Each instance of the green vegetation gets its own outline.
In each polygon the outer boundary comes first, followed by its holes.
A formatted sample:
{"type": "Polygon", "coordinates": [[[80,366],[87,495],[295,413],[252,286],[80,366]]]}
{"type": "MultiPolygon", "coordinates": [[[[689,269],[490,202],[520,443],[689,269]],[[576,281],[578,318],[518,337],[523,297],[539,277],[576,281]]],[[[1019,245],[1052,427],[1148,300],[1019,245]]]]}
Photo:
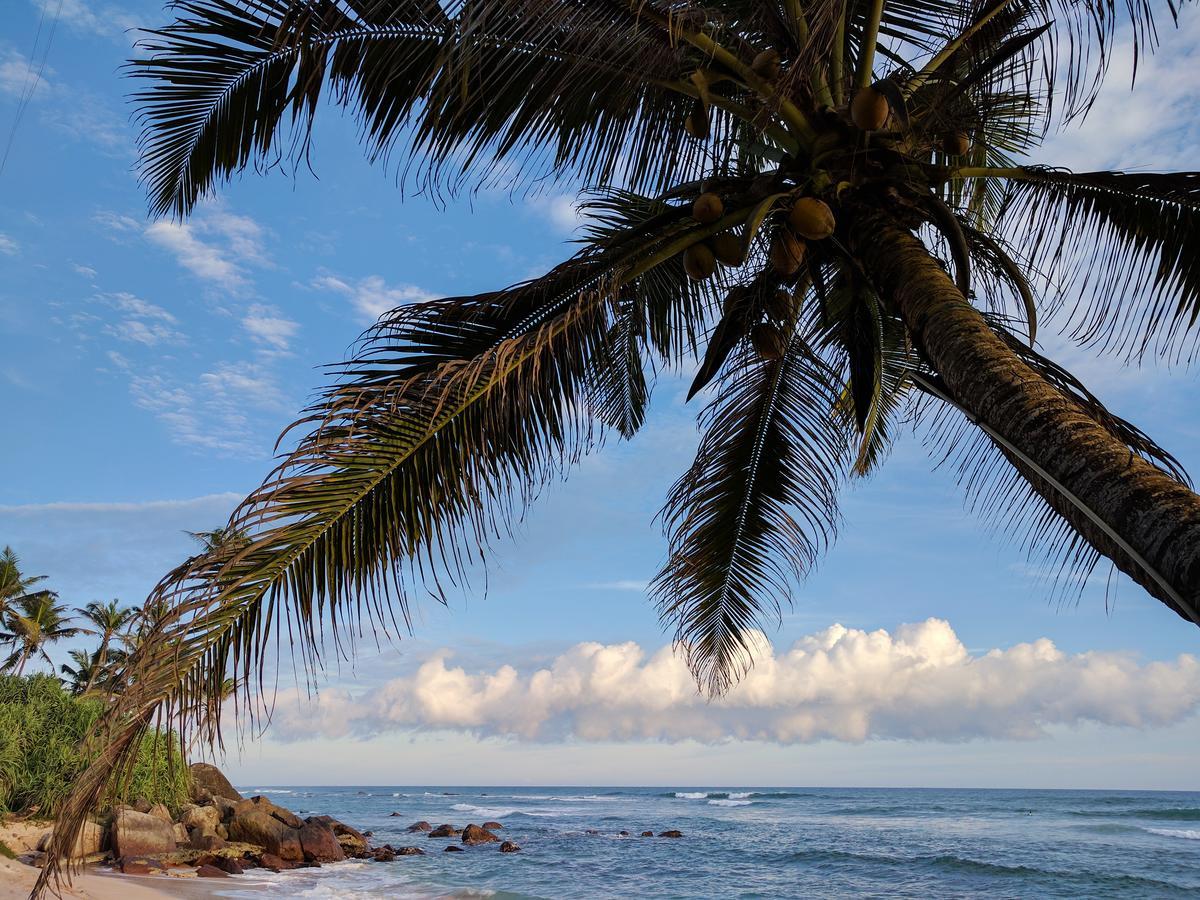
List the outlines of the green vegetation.
{"type": "MultiPolygon", "coordinates": [[[[75,780],[88,764],[80,745],[106,704],[98,697],[73,697],[56,677],[40,674],[25,677],[0,675],[0,813],[36,813],[41,816],[54,816],[75,780]]],[[[142,798],[175,808],[187,799],[187,769],[178,745],[170,752],[167,738],[153,730],[144,736],[129,777],[113,789],[112,799],[142,798]]]]}

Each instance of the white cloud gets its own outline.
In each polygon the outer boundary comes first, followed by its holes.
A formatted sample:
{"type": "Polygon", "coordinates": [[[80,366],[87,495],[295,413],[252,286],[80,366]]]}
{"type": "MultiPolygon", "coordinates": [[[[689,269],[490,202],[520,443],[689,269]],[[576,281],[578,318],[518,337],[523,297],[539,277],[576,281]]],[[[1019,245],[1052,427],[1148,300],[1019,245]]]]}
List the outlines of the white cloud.
{"type": "Polygon", "coordinates": [[[10,47],[0,51],[0,94],[19,97],[30,96],[44,91],[50,86],[45,78],[45,69],[39,74],[37,65],[31,68],[29,57],[10,47]]]}
{"type": "Polygon", "coordinates": [[[76,263],[72,263],[73,270],[78,274],[89,279],[94,279],[98,273],[96,269],[92,267],[76,263]]]}
{"type": "Polygon", "coordinates": [[[264,230],[254,220],[217,208],[208,210],[185,223],[163,220],[152,223],[145,231],[147,239],[171,252],[179,264],[200,278],[228,291],[239,291],[247,286],[248,278],[243,264],[265,267],[271,264],[264,247],[264,230]]]}
{"type": "Polygon", "coordinates": [[[93,215],[92,221],[103,228],[114,232],[130,232],[140,230],[141,226],[139,222],[131,217],[110,211],[102,210],[93,215]]]}
{"type": "Polygon", "coordinates": [[[607,590],[626,591],[640,593],[646,592],[648,588],[648,582],[643,579],[618,579],[618,580],[599,582],[586,585],[589,589],[607,590]]]}
{"type": "Polygon", "coordinates": [[[287,318],[275,307],[255,303],[249,309],[242,321],[243,326],[255,341],[275,351],[284,352],[289,350],[291,338],[295,336],[300,327],[298,323],[287,318]]]}
{"type": "Polygon", "coordinates": [[[381,276],[373,275],[360,279],[353,284],[332,275],[323,275],[313,280],[313,287],[341,294],[349,298],[353,307],[364,321],[373,323],[383,314],[403,305],[437,299],[439,295],[413,285],[405,284],[389,286],[381,276]]]}
{"type": "Polygon", "coordinates": [[[280,704],[274,720],[279,737],[363,735],[420,729],[452,730],[531,741],[758,741],[780,744],[881,739],[956,741],[978,738],[1029,739],[1041,737],[1049,727],[1089,723],[1144,728],[1174,724],[1191,715],[1200,703],[1200,663],[1189,654],[1170,662],[1140,663],[1128,654],[1109,652],[1065,654],[1046,638],[980,654],[970,654],[946,621],[932,618],[924,622],[871,632],[835,625],[806,637],[779,654],[760,634],[756,666],[739,685],[718,701],[708,702],[699,693],[684,663],[667,646],[649,654],[636,644],[579,643],[536,671],[522,671],[512,665],[474,672],[448,663],[446,650],[433,655],[411,674],[356,696],[344,689],[327,690],[313,701],[280,704]]]}
{"type": "Polygon", "coordinates": [[[177,320],[172,314],[163,308],[126,292],[101,296],[104,302],[123,314],[123,318],[105,327],[107,333],[121,340],[152,346],[162,343],[180,341],[184,337],[175,328],[177,320]]]}
{"type": "Polygon", "coordinates": [[[0,233],[0,254],[9,255],[17,255],[19,252],[19,246],[16,241],[9,237],[4,233],[0,233]]]}
{"type": "Polygon", "coordinates": [[[120,7],[110,4],[100,6],[88,0],[31,0],[32,4],[49,16],[55,17],[73,30],[113,38],[120,36],[126,31],[137,26],[139,22],[120,7]]]}
{"type": "Polygon", "coordinates": [[[535,196],[528,201],[528,205],[536,215],[547,217],[552,225],[560,231],[572,235],[586,219],[579,206],[579,199],[572,195],[557,195],[555,196],[535,196]]]}

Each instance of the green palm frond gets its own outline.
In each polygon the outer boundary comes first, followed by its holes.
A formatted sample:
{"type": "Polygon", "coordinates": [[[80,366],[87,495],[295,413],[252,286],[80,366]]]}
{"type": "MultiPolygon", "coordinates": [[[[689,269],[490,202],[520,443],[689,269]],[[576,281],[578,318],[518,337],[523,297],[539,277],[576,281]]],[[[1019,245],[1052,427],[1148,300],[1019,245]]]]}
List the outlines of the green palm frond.
{"type": "Polygon", "coordinates": [[[1073,172],[1042,167],[1024,167],[1014,171],[1008,185],[1010,200],[1000,219],[1013,242],[1024,247],[1032,263],[1058,282],[1062,295],[1078,297],[1069,313],[1076,337],[1087,344],[1138,357],[1155,348],[1185,348],[1189,356],[1195,352],[1194,327],[1200,315],[1200,173],[1073,172]]]}
{"type": "Polygon", "coordinates": [[[668,561],[650,588],[665,622],[670,623],[698,681],[714,695],[723,692],[751,662],[750,632],[790,599],[792,588],[816,562],[837,531],[837,487],[846,469],[846,436],[832,412],[840,385],[837,374],[796,332],[782,358],[764,362],[746,341],[736,350],[717,395],[702,414],[704,433],[693,465],[672,488],[662,514],[670,540],[668,561]]]}

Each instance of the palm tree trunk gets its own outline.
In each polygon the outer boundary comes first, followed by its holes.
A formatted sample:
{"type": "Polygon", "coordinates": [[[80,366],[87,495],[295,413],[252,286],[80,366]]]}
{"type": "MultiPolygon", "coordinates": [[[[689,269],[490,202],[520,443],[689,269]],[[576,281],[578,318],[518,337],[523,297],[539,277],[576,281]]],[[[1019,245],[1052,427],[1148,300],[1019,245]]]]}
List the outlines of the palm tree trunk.
{"type": "Polygon", "coordinates": [[[15,673],[17,677],[20,677],[23,673],[26,664],[31,655],[31,650],[27,647],[23,652],[15,673]]]}
{"type": "Polygon", "coordinates": [[[936,259],[911,232],[881,214],[868,212],[852,223],[849,238],[855,253],[883,296],[901,315],[921,352],[939,374],[952,400],[990,434],[1039,494],[1091,544],[1131,578],[1181,616],[1200,624],[1200,496],[1135,454],[1083,410],[1027,366],[992,331],[978,311],[968,303],[936,259]]]}
{"type": "Polygon", "coordinates": [[[81,694],[87,695],[93,687],[99,673],[103,671],[103,667],[106,661],[107,649],[110,637],[106,634],[103,638],[97,653],[96,657],[93,661],[87,682],[81,694]]]}

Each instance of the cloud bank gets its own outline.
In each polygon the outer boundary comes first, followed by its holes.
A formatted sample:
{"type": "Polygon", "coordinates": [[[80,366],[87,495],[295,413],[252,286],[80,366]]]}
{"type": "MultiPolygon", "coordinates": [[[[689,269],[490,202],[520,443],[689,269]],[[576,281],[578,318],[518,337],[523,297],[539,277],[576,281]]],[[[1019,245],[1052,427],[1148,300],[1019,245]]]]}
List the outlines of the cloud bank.
{"type": "Polygon", "coordinates": [[[272,735],[278,738],[371,736],[390,731],[449,730],[528,741],[630,741],[643,740],[720,742],[733,739],[792,744],[827,740],[859,742],[875,739],[958,741],[979,738],[1032,739],[1043,735],[1048,726],[1093,723],[1141,728],[1169,725],[1192,715],[1200,701],[1200,662],[1185,654],[1173,661],[1141,663],[1129,654],[1106,652],[1065,654],[1047,638],[977,655],[970,654],[947,621],[932,618],[924,622],[871,632],[835,625],[803,638],[780,654],[762,636],[754,670],[728,695],[711,703],[700,696],[685,666],[667,646],[649,654],[636,644],[581,643],[564,652],[544,668],[523,672],[511,665],[474,673],[449,662],[447,650],[428,658],[414,671],[360,695],[344,689],[325,690],[313,700],[294,698],[277,706],[272,735]]]}

